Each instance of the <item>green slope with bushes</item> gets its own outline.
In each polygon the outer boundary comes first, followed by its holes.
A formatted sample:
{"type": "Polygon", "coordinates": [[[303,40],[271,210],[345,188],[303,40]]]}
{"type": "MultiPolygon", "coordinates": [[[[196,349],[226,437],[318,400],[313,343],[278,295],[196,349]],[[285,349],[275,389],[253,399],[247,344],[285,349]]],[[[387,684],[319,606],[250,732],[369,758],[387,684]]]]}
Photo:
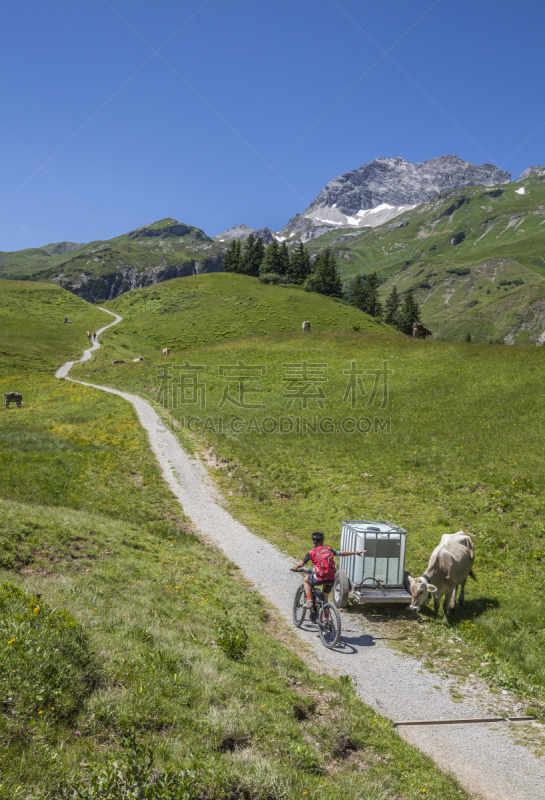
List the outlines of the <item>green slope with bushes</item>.
{"type": "Polygon", "coordinates": [[[422,308],[422,319],[441,337],[460,340],[470,332],[474,341],[505,340],[511,343],[537,343],[545,329],[545,178],[534,175],[525,180],[499,187],[470,187],[441,195],[431,201],[403,214],[382,226],[366,230],[337,244],[338,233],[330,233],[311,242],[308,247],[315,253],[329,245],[338,256],[345,282],[358,275],[377,271],[382,283],[383,300],[394,284],[401,290],[413,289],[422,308]]]}
{"type": "Polygon", "coordinates": [[[117,397],[52,377],[59,360],[83,350],[86,329],[110,322],[107,316],[57,287],[5,282],[0,307],[1,329],[17,336],[17,319],[24,330],[12,355],[7,350],[0,364],[1,383],[23,392],[23,406],[0,413],[0,448],[3,468],[0,474],[0,797],[4,800],[116,800],[125,796],[183,800],[284,800],[303,795],[331,800],[347,795],[374,800],[421,797],[423,787],[434,800],[465,797],[454,780],[440,772],[429,759],[408,745],[382,717],[358,701],[348,678],[334,679],[308,668],[299,655],[299,644],[220,552],[198,541],[162,478],[132,407],[117,397]],[[74,324],[55,327],[66,313],[74,324]]]}
{"type": "MultiPolygon", "coordinates": [[[[387,519],[408,529],[407,567],[414,576],[422,573],[442,534],[465,529],[475,538],[477,583],[467,587],[467,606],[453,614],[453,628],[432,621],[430,610],[424,611],[425,625],[390,620],[391,635],[399,635],[411,649],[428,656],[430,669],[484,677],[494,687],[510,688],[539,709],[545,700],[545,597],[542,577],[545,554],[543,445],[544,413],[540,400],[545,370],[543,348],[425,342],[410,337],[334,331],[295,336],[284,334],[193,349],[165,360],[159,374],[154,363],[113,367],[99,354],[91,366],[94,380],[138,393],[166,408],[182,441],[199,451],[215,452],[217,479],[233,513],[248,526],[296,558],[306,551],[309,531],[323,529],[334,548],[338,546],[342,519],[387,519]],[[264,367],[257,383],[264,409],[244,408],[223,402],[228,379],[217,368],[240,363],[264,367]],[[200,382],[206,385],[206,406],[199,406],[195,397],[176,394],[176,381],[182,379],[184,363],[201,365],[200,382]],[[290,368],[308,388],[308,409],[299,395],[286,391],[290,368]],[[447,642],[454,634],[462,639],[463,654],[454,656],[447,642]],[[304,362],[318,362],[319,371],[305,379],[304,362]],[[169,373],[164,367],[181,365],[169,373]]],[[[237,392],[235,379],[229,393],[237,392]]]]}

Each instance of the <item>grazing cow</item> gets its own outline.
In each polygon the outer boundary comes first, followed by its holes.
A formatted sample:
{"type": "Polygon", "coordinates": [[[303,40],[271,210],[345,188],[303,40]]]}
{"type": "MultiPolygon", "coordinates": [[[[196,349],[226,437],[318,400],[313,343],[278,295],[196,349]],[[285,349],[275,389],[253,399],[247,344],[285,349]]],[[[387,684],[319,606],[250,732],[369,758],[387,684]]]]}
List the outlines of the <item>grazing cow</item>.
{"type": "Polygon", "coordinates": [[[310,321],[304,321],[302,324],[302,330],[305,332],[310,332],[310,321]]]}
{"type": "Polygon", "coordinates": [[[144,360],[142,356],[139,356],[135,358],[134,357],[133,362],[140,362],[144,360]]]}
{"type": "Polygon", "coordinates": [[[168,356],[169,354],[169,349],[167,348],[163,348],[162,353],[163,356],[168,356]]]}
{"type": "Polygon", "coordinates": [[[4,392],[4,404],[9,410],[9,406],[11,402],[15,402],[18,408],[21,408],[22,404],[22,395],[17,392],[4,392]]]}
{"type": "Polygon", "coordinates": [[[458,585],[462,586],[459,601],[460,606],[464,604],[464,597],[465,585],[468,575],[477,580],[472,570],[475,555],[473,542],[468,534],[460,531],[453,534],[444,534],[441,538],[440,544],[432,552],[426,571],[421,577],[414,579],[410,577],[411,602],[410,611],[419,611],[422,606],[432,594],[434,599],[435,617],[437,618],[442,594],[446,595],[443,605],[444,619],[448,621],[447,615],[449,607],[455,608],[456,602],[456,592],[458,585]]]}
{"type": "Polygon", "coordinates": [[[425,338],[432,335],[432,331],[422,323],[414,321],[413,324],[413,337],[422,338],[427,339],[425,338]]]}
{"type": "Polygon", "coordinates": [[[125,361],[123,360],[116,360],[112,361],[113,366],[114,365],[119,364],[125,364],[125,361]]]}

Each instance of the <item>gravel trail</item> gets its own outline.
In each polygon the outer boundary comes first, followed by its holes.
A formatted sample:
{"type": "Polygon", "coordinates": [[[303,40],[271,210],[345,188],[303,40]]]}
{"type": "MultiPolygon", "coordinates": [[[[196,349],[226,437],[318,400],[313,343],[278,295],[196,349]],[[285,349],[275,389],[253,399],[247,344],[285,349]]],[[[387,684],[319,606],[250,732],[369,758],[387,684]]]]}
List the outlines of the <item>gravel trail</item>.
{"type": "MultiPolygon", "coordinates": [[[[189,456],[147,402],[137,396],[94,384],[75,382],[117,395],[132,403],[149,438],[150,444],[170,488],[202,537],[219,547],[257,589],[278,611],[287,622],[292,624],[292,601],[300,578],[288,570],[295,562],[266,541],[253,534],[229,514],[220,504],[217,490],[200,460],[189,456]]],[[[417,659],[395,653],[377,636],[377,631],[363,618],[342,613],[342,635],[340,645],[332,652],[321,646],[315,626],[304,624],[298,633],[314,650],[317,662],[323,670],[335,674],[349,674],[360,698],[386,717],[394,720],[489,717],[488,705],[494,704],[493,696],[479,700],[470,698],[454,703],[448,689],[457,683],[426,671],[417,659]]],[[[505,723],[490,724],[442,725],[399,728],[401,735],[432,758],[443,769],[453,774],[470,793],[488,800],[545,800],[545,760],[536,758],[527,747],[516,744],[505,723]]],[[[65,379],[74,361],[57,370],[57,377],[65,379]]],[[[98,345],[97,341],[80,361],[88,360],[98,345]]]]}

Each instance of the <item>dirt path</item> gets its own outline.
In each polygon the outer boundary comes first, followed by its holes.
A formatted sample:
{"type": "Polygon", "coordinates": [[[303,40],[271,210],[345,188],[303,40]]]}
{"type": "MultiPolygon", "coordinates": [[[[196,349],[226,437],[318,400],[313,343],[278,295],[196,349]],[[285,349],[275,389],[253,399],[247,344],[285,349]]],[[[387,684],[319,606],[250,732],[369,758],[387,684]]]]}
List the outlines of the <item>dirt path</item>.
{"type": "MultiPolygon", "coordinates": [[[[187,515],[204,538],[219,547],[290,624],[292,600],[300,579],[288,570],[294,562],[267,542],[253,534],[236,520],[218,503],[218,492],[201,462],[187,454],[175,436],[165,426],[152,407],[140,397],[105,387],[78,381],[85,385],[120,396],[132,403],[149,437],[150,444],[168,484],[187,515]]],[[[364,619],[344,613],[342,617],[343,631],[340,647],[329,652],[321,645],[314,626],[304,626],[298,633],[313,648],[321,668],[333,674],[350,674],[360,698],[389,719],[424,719],[480,717],[489,715],[488,706],[494,702],[492,695],[480,700],[466,699],[462,702],[453,702],[448,689],[458,684],[425,670],[417,659],[396,654],[377,636],[377,632],[364,619]]],[[[398,729],[406,739],[433,758],[440,767],[453,774],[468,791],[487,800],[542,800],[545,796],[545,761],[535,757],[528,748],[516,744],[505,723],[497,724],[449,725],[398,729]]],[[[58,369],[57,377],[67,377],[71,363],[58,369]]],[[[98,343],[81,359],[88,360],[98,343]]]]}

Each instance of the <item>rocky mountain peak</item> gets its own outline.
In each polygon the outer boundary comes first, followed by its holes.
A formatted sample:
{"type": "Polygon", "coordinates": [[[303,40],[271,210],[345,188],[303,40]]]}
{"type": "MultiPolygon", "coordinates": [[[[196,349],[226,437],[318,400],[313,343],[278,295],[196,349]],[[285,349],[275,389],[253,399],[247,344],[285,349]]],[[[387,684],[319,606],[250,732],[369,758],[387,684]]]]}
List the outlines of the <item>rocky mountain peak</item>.
{"type": "Polygon", "coordinates": [[[401,157],[389,158],[381,157],[365,164],[358,169],[347,172],[330,181],[302,215],[291,220],[281,232],[282,238],[293,238],[293,233],[299,233],[303,241],[324,233],[326,229],[377,226],[408,209],[428,201],[438,194],[472,185],[491,186],[510,182],[511,174],[487,162],[480,166],[466,162],[451,153],[425,162],[412,163],[401,157]]]}
{"type": "Polygon", "coordinates": [[[216,241],[223,242],[229,242],[234,239],[238,239],[242,241],[246,241],[252,232],[254,235],[255,239],[260,238],[262,239],[264,245],[267,245],[276,237],[272,230],[266,227],[258,230],[255,230],[244,224],[237,225],[213,237],[216,241]]]}
{"type": "Polygon", "coordinates": [[[523,180],[527,178],[532,174],[538,173],[539,174],[545,174],[545,165],[538,166],[532,166],[528,168],[518,177],[517,181],[523,180]]]}

